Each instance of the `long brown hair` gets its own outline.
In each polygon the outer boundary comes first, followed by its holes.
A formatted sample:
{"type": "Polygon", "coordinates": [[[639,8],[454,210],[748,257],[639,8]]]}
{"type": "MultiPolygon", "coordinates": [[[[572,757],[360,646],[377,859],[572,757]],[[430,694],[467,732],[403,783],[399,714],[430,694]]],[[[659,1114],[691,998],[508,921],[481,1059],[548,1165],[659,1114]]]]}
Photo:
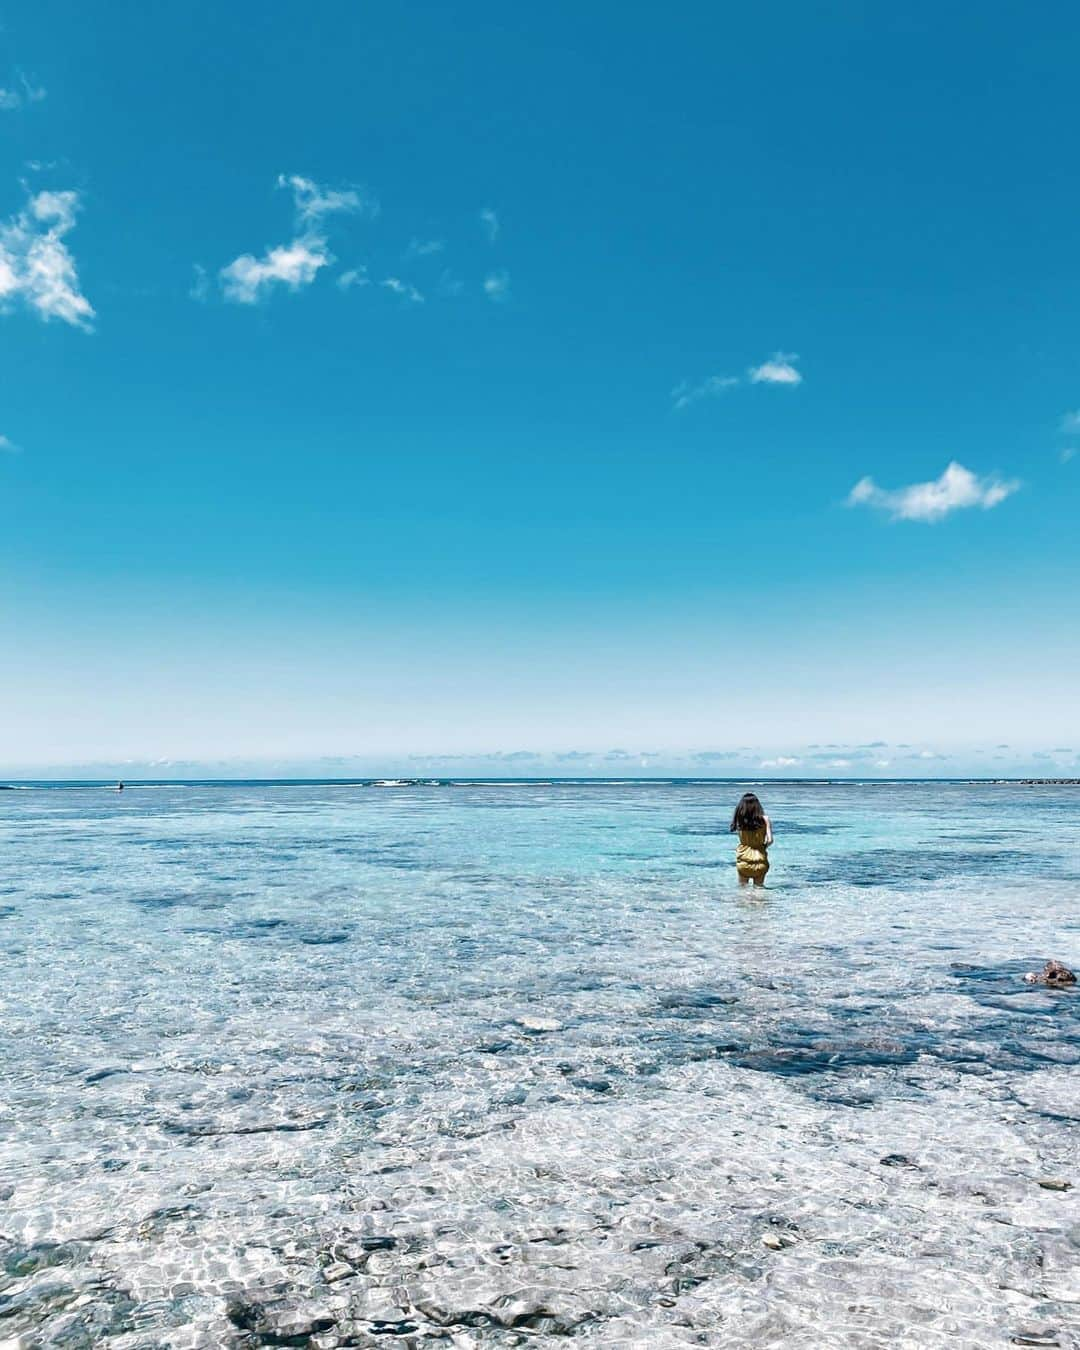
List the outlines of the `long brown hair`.
{"type": "Polygon", "coordinates": [[[740,800],[735,809],[730,828],[730,832],[735,833],[745,831],[757,831],[765,828],[766,822],[764,811],[758,798],[753,792],[747,792],[740,800]]]}

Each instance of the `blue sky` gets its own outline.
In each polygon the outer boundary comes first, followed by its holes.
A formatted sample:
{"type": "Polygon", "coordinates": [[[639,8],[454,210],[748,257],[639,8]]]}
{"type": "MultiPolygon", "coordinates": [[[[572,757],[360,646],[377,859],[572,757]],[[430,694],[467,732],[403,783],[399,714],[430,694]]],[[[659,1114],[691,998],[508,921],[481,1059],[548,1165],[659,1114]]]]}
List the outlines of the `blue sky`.
{"type": "Polygon", "coordinates": [[[38,0],[5,6],[0,43],[0,515],[1,771],[268,769],[394,772],[424,766],[745,771],[866,773],[1079,771],[1080,376],[1077,136],[1080,15],[1074,5],[702,5],[289,4],[87,5],[38,0]]]}

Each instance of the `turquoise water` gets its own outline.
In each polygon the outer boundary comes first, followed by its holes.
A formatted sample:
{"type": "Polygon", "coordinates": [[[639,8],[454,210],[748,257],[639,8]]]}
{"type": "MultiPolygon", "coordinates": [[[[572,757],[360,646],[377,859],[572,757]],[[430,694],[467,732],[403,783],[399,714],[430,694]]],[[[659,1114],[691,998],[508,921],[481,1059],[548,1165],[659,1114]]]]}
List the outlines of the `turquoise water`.
{"type": "Polygon", "coordinates": [[[726,822],[741,786],[704,783],[399,787],[308,785],[50,789],[0,792],[3,1082],[0,1088],[0,1347],[511,1346],[575,1339],[584,1346],[993,1347],[1024,1336],[1080,1345],[1080,994],[1025,985],[1021,976],[1053,956],[1080,967],[1080,789],[928,784],[762,785],[777,836],[769,888],[760,894],[735,886],[726,822]]]}

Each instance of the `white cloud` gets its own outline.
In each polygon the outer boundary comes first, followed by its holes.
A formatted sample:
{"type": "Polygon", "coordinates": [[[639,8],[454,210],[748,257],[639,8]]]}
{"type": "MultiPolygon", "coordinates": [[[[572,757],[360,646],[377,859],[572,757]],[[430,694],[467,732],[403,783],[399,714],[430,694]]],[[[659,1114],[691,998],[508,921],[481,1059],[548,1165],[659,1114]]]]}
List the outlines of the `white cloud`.
{"type": "Polygon", "coordinates": [[[1076,447],[1069,446],[1062,449],[1059,455],[1060,462],[1064,464],[1070,462],[1075,456],[1077,452],[1076,447]]]}
{"type": "Polygon", "coordinates": [[[681,410],[701,398],[719,396],[740,383],[739,377],[713,375],[695,384],[684,380],[671,391],[675,410],[681,410]]]}
{"type": "Polygon", "coordinates": [[[11,111],[19,109],[28,104],[42,101],[46,97],[47,91],[42,87],[32,85],[22,72],[18,72],[16,79],[17,86],[0,87],[0,111],[11,111]]]}
{"type": "Polygon", "coordinates": [[[396,277],[389,277],[378,283],[383,287],[404,298],[416,303],[424,303],[424,297],[414,286],[396,277]]]}
{"type": "Polygon", "coordinates": [[[796,386],[802,383],[803,378],[800,372],[795,368],[794,363],[799,359],[797,355],[778,352],[770,359],[758,366],[749,368],[748,375],[751,382],[791,386],[796,386]]]}
{"type": "Polygon", "coordinates": [[[779,756],[774,759],[763,760],[760,767],[764,768],[783,767],[792,767],[797,765],[802,761],[797,757],[779,756]]]}
{"type": "Polygon", "coordinates": [[[242,255],[222,269],[219,275],[225,298],[238,303],[253,304],[276,285],[281,284],[294,291],[311,282],[319,270],[334,261],[326,248],[325,240],[314,234],[268,250],[261,260],[249,255],[242,255]]]}
{"type": "Polygon", "coordinates": [[[1080,410],[1074,410],[1063,415],[1061,422],[1061,430],[1066,433],[1080,432],[1080,410]]]}
{"type": "Polygon", "coordinates": [[[241,255],[220,270],[219,279],[225,298],[236,303],[255,304],[279,284],[295,291],[311,283],[321,269],[335,262],[322,227],[324,217],[335,212],[375,214],[378,204],[363,198],[356,188],[332,189],[322,187],[310,179],[297,175],[281,174],[277,186],[291,189],[294,197],[296,235],[291,242],[268,249],[260,259],[248,253],[241,255]]]}
{"type": "Polygon", "coordinates": [[[508,273],[502,271],[490,274],[484,279],[483,288],[485,295],[494,302],[501,302],[506,300],[509,295],[510,281],[508,273]]]}
{"type": "Polygon", "coordinates": [[[428,256],[440,253],[444,250],[445,244],[441,239],[421,240],[414,237],[411,241],[406,252],[406,256],[428,256]]]}
{"type": "Polygon", "coordinates": [[[336,280],[336,284],[341,290],[346,291],[355,287],[362,287],[370,284],[365,265],[344,271],[336,280]]]}
{"type": "Polygon", "coordinates": [[[487,235],[489,242],[494,243],[499,236],[501,225],[497,214],[492,208],[484,208],[479,212],[479,217],[482,227],[487,235]]]}
{"type": "MultiPolygon", "coordinates": [[[[741,377],[728,375],[712,375],[698,382],[683,380],[671,392],[675,410],[682,410],[701,399],[720,396],[741,385],[743,381],[741,377]]],[[[798,360],[797,355],[778,352],[774,357],[758,366],[747,368],[746,377],[751,384],[759,383],[792,386],[800,385],[803,377],[792,363],[798,360]]]]}
{"type": "Polygon", "coordinates": [[[866,505],[886,511],[895,519],[937,522],[955,510],[976,507],[990,510],[1020,488],[1019,480],[1002,480],[977,475],[953,460],[938,479],[897,489],[882,489],[869,476],[862,478],[852,489],[847,499],[848,505],[866,505]]]}
{"type": "Polygon", "coordinates": [[[26,208],[0,227],[0,304],[19,297],[45,320],[57,318],[87,331],[91,329],[94,310],[81,291],[75,262],[63,239],[74,227],[80,204],[78,193],[73,191],[42,191],[31,197],[26,208]]]}
{"type": "Polygon", "coordinates": [[[0,453],[9,453],[16,454],[20,452],[21,448],[13,442],[5,435],[0,435],[0,453]]]}

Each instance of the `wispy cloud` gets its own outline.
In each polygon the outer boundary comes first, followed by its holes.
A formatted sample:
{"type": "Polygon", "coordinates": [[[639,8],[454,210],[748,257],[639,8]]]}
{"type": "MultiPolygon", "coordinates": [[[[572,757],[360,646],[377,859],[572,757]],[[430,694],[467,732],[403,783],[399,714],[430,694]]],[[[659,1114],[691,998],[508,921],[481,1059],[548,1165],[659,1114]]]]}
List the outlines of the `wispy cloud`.
{"type": "Polygon", "coordinates": [[[18,72],[12,85],[0,87],[0,111],[15,111],[29,104],[42,101],[47,95],[45,88],[33,85],[22,72],[18,72]]]}
{"type": "Polygon", "coordinates": [[[304,176],[283,174],[278,177],[277,187],[290,189],[293,193],[296,236],[289,243],[270,248],[259,259],[251,254],[242,254],[220,270],[219,279],[225,298],[236,303],[255,304],[277,286],[283,286],[294,292],[311,283],[320,270],[333,262],[323,226],[325,216],[335,213],[377,212],[377,204],[362,197],[359,190],[352,187],[337,189],[324,188],[304,176]]]}
{"type": "Polygon", "coordinates": [[[278,178],[278,187],[292,189],[297,219],[302,224],[318,225],[324,216],[334,213],[363,213],[370,216],[378,213],[378,203],[355,186],[338,189],[326,188],[303,176],[281,174],[278,178]]]}
{"type": "Polygon", "coordinates": [[[465,288],[465,282],[456,277],[448,270],[444,270],[440,276],[437,286],[437,291],[441,296],[450,297],[456,297],[462,294],[465,288]]]}
{"type": "Polygon", "coordinates": [[[671,391],[675,410],[682,410],[700,399],[719,396],[740,384],[739,377],[714,375],[696,383],[684,380],[671,391]]]}
{"type": "Polygon", "coordinates": [[[15,454],[20,453],[21,447],[16,444],[5,435],[0,435],[0,453],[6,453],[15,454]]]}
{"type": "Polygon", "coordinates": [[[801,762],[798,757],[786,756],[778,756],[775,758],[761,761],[761,767],[764,768],[792,767],[796,766],[801,762]]]}
{"type": "Polygon", "coordinates": [[[0,306],[19,298],[46,321],[56,317],[87,332],[91,329],[95,311],[81,291],[76,264],[64,241],[75,225],[81,201],[76,191],[42,191],[30,197],[26,208],[0,226],[0,306]]]}
{"type": "Polygon", "coordinates": [[[380,282],[379,285],[408,300],[415,303],[424,303],[424,297],[416,287],[396,277],[388,277],[380,282]]]}
{"type": "Polygon", "coordinates": [[[1063,432],[1068,433],[1080,432],[1080,410],[1074,410],[1064,414],[1061,420],[1060,427],[1063,432]]]}
{"type": "Polygon", "coordinates": [[[805,759],[825,768],[847,768],[872,765],[879,768],[888,766],[890,759],[882,753],[887,747],[885,742],[878,741],[853,745],[832,744],[824,747],[812,745],[807,747],[804,755],[805,759]]]}
{"type": "Polygon", "coordinates": [[[498,303],[504,301],[509,298],[510,286],[510,281],[508,273],[504,271],[488,274],[483,281],[483,290],[488,299],[498,303]]]}
{"type": "Polygon", "coordinates": [[[209,295],[209,278],[205,267],[197,263],[193,267],[193,280],[188,293],[190,298],[198,302],[205,302],[209,295]]]}
{"type": "Polygon", "coordinates": [[[849,506],[865,505],[885,511],[895,520],[937,522],[956,510],[976,507],[986,510],[998,505],[1020,488],[1019,480],[1005,480],[977,475],[954,460],[937,479],[896,489],[880,488],[870,476],[864,477],[853,487],[847,499],[849,506]]]}
{"type": "Polygon", "coordinates": [[[748,374],[751,383],[762,383],[789,386],[796,386],[802,383],[803,377],[793,364],[800,358],[795,354],[787,354],[778,351],[773,357],[759,365],[749,369],[748,374]]]}
{"type": "Polygon", "coordinates": [[[443,252],[445,246],[444,241],[440,239],[421,240],[412,238],[406,251],[406,257],[421,257],[434,255],[443,252]]]}
{"type": "Polygon", "coordinates": [[[1070,462],[1074,458],[1077,453],[1076,447],[1069,446],[1062,449],[1059,453],[1059,459],[1062,464],[1070,462]]]}
{"type": "Polygon", "coordinates": [[[361,265],[355,268],[349,269],[341,273],[335,283],[341,290],[346,291],[354,288],[366,286],[370,284],[366,266],[361,265]]]}
{"type": "Polygon", "coordinates": [[[490,243],[494,243],[499,236],[501,227],[498,215],[494,209],[486,207],[479,212],[479,219],[482,227],[490,243]]]}

